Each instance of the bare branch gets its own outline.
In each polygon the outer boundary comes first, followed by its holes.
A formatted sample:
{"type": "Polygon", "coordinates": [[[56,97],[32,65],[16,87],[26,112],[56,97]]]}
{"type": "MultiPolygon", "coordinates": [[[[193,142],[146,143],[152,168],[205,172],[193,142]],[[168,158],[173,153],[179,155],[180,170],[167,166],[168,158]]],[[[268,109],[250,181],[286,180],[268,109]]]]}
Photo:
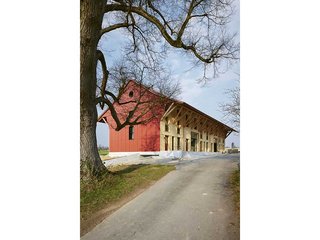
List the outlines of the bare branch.
{"type": "Polygon", "coordinates": [[[112,117],[116,123],[117,126],[121,126],[120,120],[119,120],[117,112],[114,107],[113,103],[111,102],[106,98],[101,97],[97,97],[99,98],[96,98],[96,103],[100,103],[102,102],[106,104],[107,104],[108,107],[112,116],[112,117]]]}
{"type": "Polygon", "coordinates": [[[127,27],[128,29],[128,27],[133,25],[134,24],[130,24],[127,22],[123,23],[121,23],[115,24],[105,28],[101,29],[100,33],[100,37],[101,36],[106,33],[110,32],[117,29],[127,27]]]}
{"type": "Polygon", "coordinates": [[[239,131],[240,127],[240,88],[238,87],[236,87],[232,89],[229,89],[224,93],[227,94],[230,100],[228,102],[221,104],[220,105],[220,111],[224,114],[223,117],[229,122],[239,131]]]}
{"type": "Polygon", "coordinates": [[[177,41],[181,41],[181,38],[186,28],[187,24],[188,24],[190,19],[191,19],[191,15],[194,9],[195,8],[203,1],[199,1],[198,3],[194,0],[192,0],[190,4],[188,12],[186,17],[178,33],[177,40],[177,41]]]}
{"type": "Polygon", "coordinates": [[[160,16],[163,21],[164,26],[168,27],[171,32],[171,35],[175,33],[175,31],[171,28],[169,24],[159,10],[155,8],[151,1],[152,0],[148,0],[148,6],[155,12],[160,16]]]}
{"type": "MultiPolygon", "coordinates": [[[[100,92],[101,96],[104,96],[105,94],[109,72],[107,69],[107,67],[105,59],[103,53],[99,50],[97,50],[97,62],[100,61],[102,67],[102,71],[103,75],[101,84],[100,88],[100,92]]],[[[103,109],[104,105],[102,102],[100,105],[101,109],[103,109]]]]}
{"type": "Polygon", "coordinates": [[[206,56],[200,53],[195,46],[195,44],[187,44],[182,41],[182,36],[184,33],[187,25],[190,19],[192,12],[196,6],[197,6],[203,1],[196,2],[192,1],[187,15],[179,31],[178,30],[178,35],[176,39],[172,38],[168,32],[166,31],[165,26],[161,23],[159,19],[145,11],[142,7],[130,6],[122,4],[107,4],[105,7],[105,12],[117,11],[128,12],[137,14],[152,23],[156,26],[166,41],[172,46],[176,48],[181,48],[185,50],[190,51],[201,61],[205,63],[211,63],[215,62],[217,58],[233,58],[234,54],[233,53],[239,50],[235,48],[234,52],[230,52],[226,51],[225,53],[221,52],[223,46],[227,50],[229,49],[226,45],[227,42],[223,42],[217,47],[211,50],[211,54],[206,56]]]}

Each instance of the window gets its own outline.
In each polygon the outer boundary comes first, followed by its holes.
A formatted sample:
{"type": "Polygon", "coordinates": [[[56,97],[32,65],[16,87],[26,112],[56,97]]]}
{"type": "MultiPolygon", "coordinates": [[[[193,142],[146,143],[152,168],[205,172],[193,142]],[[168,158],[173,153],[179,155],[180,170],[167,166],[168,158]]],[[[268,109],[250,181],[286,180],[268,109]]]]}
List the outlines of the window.
{"type": "Polygon", "coordinates": [[[133,91],[130,91],[129,93],[129,97],[132,98],[133,96],[133,91]]]}
{"type": "Polygon", "coordinates": [[[202,133],[200,133],[200,139],[202,139],[202,133]]]}
{"type": "Polygon", "coordinates": [[[129,140],[133,140],[134,138],[134,126],[130,126],[129,129],[129,140]]]}
{"type": "Polygon", "coordinates": [[[180,150],[181,149],[180,144],[180,137],[178,137],[177,140],[177,150],[180,150]]]}
{"type": "Polygon", "coordinates": [[[177,128],[177,134],[180,134],[180,122],[178,120],[177,125],[178,125],[177,128]]]}
{"type": "Polygon", "coordinates": [[[206,140],[208,140],[208,133],[206,136],[206,140]]]}

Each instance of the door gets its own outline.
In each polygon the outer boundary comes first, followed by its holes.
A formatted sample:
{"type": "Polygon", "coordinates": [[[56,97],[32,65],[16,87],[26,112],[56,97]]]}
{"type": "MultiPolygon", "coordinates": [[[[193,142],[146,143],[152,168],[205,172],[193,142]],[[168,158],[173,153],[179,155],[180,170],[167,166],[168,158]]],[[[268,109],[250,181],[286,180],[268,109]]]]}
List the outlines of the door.
{"type": "Polygon", "coordinates": [[[214,143],[214,152],[217,152],[217,143],[214,143]]]}
{"type": "Polygon", "coordinates": [[[165,151],[168,151],[168,137],[166,134],[165,139],[165,151]]]}
{"type": "Polygon", "coordinates": [[[191,151],[197,151],[197,145],[198,133],[194,132],[191,132],[191,151]]]}
{"type": "Polygon", "coordinates": [[[172,136],[172,149],[171,149],[173,152],[174,148],[174,136],[172,136]]]}
{"type": "Polygon", "coordinates": [[[191,151],[196,151],[196,143],[197,139],[193,138],[191,138],[191,151]]]}

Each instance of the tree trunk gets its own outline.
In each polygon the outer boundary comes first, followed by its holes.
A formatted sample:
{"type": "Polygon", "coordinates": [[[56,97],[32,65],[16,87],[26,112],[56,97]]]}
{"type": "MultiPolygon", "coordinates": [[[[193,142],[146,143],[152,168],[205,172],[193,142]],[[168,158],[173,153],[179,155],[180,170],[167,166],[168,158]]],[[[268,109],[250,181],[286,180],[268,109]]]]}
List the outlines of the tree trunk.
{"type": "Polygon", "coordinates": [[[97,113],[95,101],[96,83],[96,52],[99,39],[99,34],[101,27],[103,17],[103,13],[105,1],[103,0],[81,0],[80,3],[80,60],[80,143],[81,177],[87,178],[105,171],[105,167],[102,162],[99,155],[97,145],[96,135],[97,113]]]}

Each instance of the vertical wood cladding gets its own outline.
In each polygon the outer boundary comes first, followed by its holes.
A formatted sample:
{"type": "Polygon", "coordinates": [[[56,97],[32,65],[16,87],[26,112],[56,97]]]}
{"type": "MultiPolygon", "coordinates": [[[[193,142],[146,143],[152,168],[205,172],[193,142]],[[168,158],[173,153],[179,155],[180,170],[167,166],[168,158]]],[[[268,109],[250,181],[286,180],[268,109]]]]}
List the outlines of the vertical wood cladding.
{"type": "Polygon", "coordinates": [[[145,125],[134,125],[134,135],[132,140],[129,140],[129,126],[127,126],[120,131],[116,131],[112,128],[109,129],[109,134],[110,152],[125,152],[156,151],[160,151],[160,125],[159,121],[155,119],[151,122],[145,125]]]}
{"type": "MultiPolygon", "coordinates": [[[[111,152],[125,152],[156,151],[160,151],[160,119],[164,112],[164,108],[163,103],[159,103],[158,97],[154,92],[146,91],[134,82],[130,81],[119,102],[129,102],[138,99],[143,102],[152,100],[152,111],[143,116],[139,121],[150,118],[156,111],[156,115],[154,119],[145,124],[133,125],[133,139],[129,139],[129,125],[118,131],[115,130],[116,126],[115,122],[112,117],[110,111],[104,113],[103,117],[108,122],[109,128],[109,147],[111,152]],[[143,97],[141,97],[143,91],[143,97]]],[[[128,104],[120,105],[116,103],[114,105],[121,122],[123,122],[131,110],[135,107],[136,103],[133,102],[128,104]]],[[[150,109],[146,108],[146,105],[140,105],[134,114],[133,119],[150,109]]]]}

